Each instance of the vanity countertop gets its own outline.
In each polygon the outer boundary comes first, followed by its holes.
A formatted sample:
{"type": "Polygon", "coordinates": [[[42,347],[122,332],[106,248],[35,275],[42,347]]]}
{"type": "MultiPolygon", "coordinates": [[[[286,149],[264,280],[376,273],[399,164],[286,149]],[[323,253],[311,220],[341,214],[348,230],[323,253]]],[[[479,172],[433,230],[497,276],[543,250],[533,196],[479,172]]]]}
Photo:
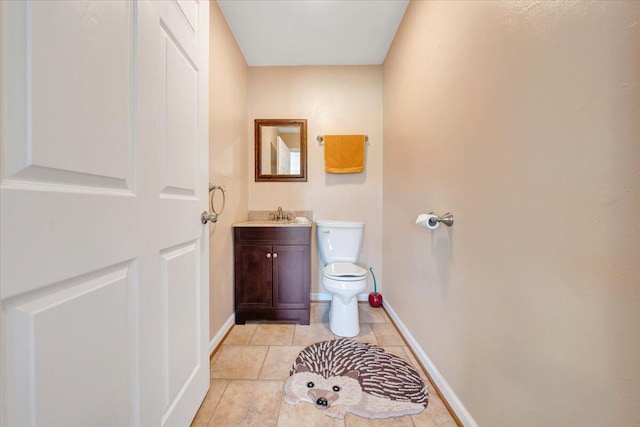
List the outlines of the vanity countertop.
{"type": "Polygon", "coordinates": [[[260,220],[259,220],[251,220],[235,223],[231,226],[236,227],[311,227],[313,222],[309,220],[305,222],[299,222],[295,220],[287,221],[260,220]]]}
{"type": "Polygon", "coordinates": [[[275,216],[275,212],[267,211],[249,211],[249,219],[246,221],[239,222],[232,225],[232,227],[312,227],[313,221],[309,218],[313,218],[313,211],[292,211],[286,210],[282,212],[290,215],[294,218],[301,218],[299,219],[287,220],[280,220],[276,221],[268,218],[275,216]],[[300,219],[306,219],[303,223],[300,219]]]}

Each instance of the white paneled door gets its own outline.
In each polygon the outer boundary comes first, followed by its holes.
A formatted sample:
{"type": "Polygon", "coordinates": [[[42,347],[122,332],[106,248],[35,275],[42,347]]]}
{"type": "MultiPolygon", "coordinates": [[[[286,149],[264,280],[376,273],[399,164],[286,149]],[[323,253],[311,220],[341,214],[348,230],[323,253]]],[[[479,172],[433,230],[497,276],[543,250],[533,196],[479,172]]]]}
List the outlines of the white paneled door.
{"type": "Polygon", "coordinates": [[[200,212],[206,209],[208,192],[208,1],[191,0],[146,1],[52,0],[44,1],[0,1],[0,308],[1,426],[27,426],[181,426],[189,424],[208,389],[208,227],[200,223],[200,212]]]}

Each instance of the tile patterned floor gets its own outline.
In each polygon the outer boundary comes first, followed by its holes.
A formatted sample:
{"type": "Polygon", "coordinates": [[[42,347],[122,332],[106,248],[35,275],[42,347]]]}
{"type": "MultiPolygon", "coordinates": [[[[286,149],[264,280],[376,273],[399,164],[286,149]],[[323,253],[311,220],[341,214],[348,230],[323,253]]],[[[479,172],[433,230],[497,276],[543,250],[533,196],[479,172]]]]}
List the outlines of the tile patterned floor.
{"type": "Polygon", "coordinates": [[[288,379],[290,366],[300,351],[306,346],[316,342],[335,338],[328,326],[329,303],[311,303],[311,324],[306,326],[290,324],[254,323],[234,326],[211,361],[210,369],[211,387],[191,426],[196,427],[233,427],[238,426],[275,427],[322,427],[326,426],[347,427],[371,426],[388,427],[412,426],[417,427],[455,427],[456,423],[382,308],[373,308],[366,304],[358,304],[362,332],[355,339],[379,345],[389,352],[400,356],[417,369],[427,384],[429,391],[429,403],[427,409],[418,415],[379,420],[366,419],[350,414],[343,420],[332,419],[311,405],[303,403],[294,406],[286,404],[282,398],[284,382],[288,379]]]}

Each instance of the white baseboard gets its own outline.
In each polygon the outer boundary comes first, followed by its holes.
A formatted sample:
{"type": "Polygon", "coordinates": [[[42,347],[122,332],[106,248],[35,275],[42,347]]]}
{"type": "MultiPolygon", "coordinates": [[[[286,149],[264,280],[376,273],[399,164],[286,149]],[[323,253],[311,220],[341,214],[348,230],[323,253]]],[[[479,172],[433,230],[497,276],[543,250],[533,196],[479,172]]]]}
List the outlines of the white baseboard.
{"type": "Polygon", "coordinates": [[[467,410],[435,366],[395,312],[386,300],[383,304],[385,309],[396,325],[412,349],[428,372],[434,384],[439,390],[459,419],[465,427],[478,427],[478,425],[467,410]]]}
{"type": "Polygon", "coordinates": [[[235,322],[235,312],[233,312],[230,317],[229,317],[211,340],[209,350],[209,355],[211,355],[216,348],[220,343],[230,329],[231,329],[235,322]]]}
{"type": "MultiPolygon", "coordinates": [[[[333,296],[329,293],[312,293],[311,296],[311,301],[331,301],[332,297],[333,296]]],[[[368,301],[368,294],[361,294],[359,295],[358,296],[358,301],[368,301]]]]}

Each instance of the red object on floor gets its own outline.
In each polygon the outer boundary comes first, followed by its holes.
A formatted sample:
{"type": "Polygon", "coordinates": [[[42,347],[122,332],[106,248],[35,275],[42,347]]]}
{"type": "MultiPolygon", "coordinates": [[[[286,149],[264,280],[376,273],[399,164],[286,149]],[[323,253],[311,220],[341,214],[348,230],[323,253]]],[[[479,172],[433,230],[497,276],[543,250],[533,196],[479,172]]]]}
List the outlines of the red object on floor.
{"type": "Polygon", "coordinates": [[[371,292],[368,297],[369,303],[372,307],[378,307],[382,305],[383,299],[382,295],[381,294],[376,292],[371,292]]]}

